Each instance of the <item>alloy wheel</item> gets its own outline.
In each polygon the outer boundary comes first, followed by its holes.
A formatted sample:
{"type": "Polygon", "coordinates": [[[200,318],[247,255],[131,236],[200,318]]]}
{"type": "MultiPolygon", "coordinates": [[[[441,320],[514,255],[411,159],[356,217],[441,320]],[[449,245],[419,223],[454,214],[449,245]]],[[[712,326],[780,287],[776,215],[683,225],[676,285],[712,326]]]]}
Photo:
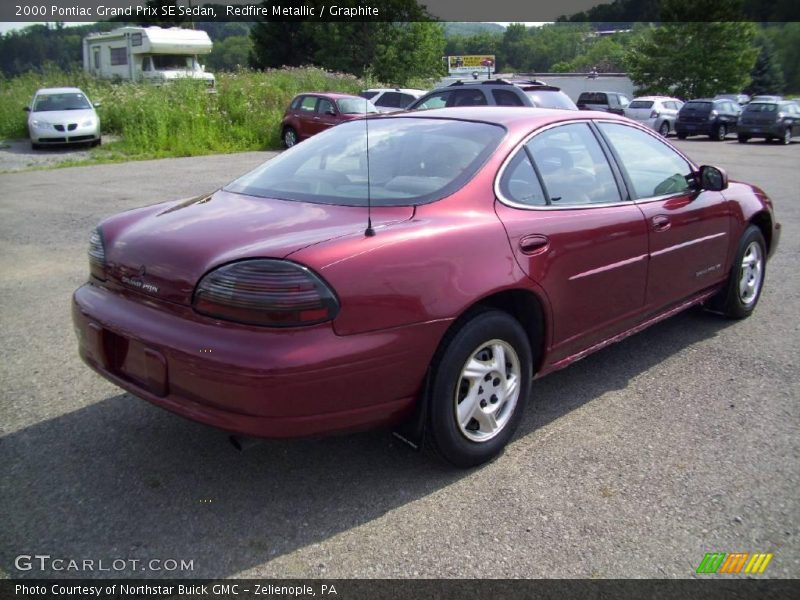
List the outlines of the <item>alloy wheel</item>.
{"type": "Polygon", "coordinates": [[[746,306],[753,304],[757,297],[763,281],[763,257],[761,247],[757,241],[752,241],[748,246],[743,256],[740,270],[739,287],[739,297],[742,303],[746,306]]]}

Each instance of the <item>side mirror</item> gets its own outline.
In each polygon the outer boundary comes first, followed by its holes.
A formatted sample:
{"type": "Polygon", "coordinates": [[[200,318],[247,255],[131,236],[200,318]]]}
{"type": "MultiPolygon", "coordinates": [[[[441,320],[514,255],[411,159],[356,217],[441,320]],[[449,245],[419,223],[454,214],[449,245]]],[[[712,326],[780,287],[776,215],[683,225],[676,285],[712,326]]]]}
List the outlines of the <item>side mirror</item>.
{"type": "Polygon", "coordinates": [[[31,112],[31,108],[29,106],[25,106],[24,108],[23,106],[23,111],[27,112],[31,112]]]}
{"type": "Polygon", "coordinates": [[[699,179],[700,189],[711,191],[722,191],[728,187],[728,177],[726,173],[723,169],[717,167],[706,165],[700,166],[699,175],[699,179]]]}

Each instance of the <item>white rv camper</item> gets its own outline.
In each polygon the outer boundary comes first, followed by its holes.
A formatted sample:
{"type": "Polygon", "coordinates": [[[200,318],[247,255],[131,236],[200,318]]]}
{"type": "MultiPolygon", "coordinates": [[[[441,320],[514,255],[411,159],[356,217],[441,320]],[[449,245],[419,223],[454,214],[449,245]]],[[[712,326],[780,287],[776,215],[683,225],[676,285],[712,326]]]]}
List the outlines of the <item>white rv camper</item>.
{"type": "Polygon", "coordinates": [[[83,58],[84,70],[99,77],[159,83],[185,77],[203,80],[213,87],[215,80],[214,75],[205,71],[204,65],[199,64],[198,56],[210,53],[213,44],[205,31],[176,28],[126,26],[104,33],[89,34],[83,41],[83,58]]]}

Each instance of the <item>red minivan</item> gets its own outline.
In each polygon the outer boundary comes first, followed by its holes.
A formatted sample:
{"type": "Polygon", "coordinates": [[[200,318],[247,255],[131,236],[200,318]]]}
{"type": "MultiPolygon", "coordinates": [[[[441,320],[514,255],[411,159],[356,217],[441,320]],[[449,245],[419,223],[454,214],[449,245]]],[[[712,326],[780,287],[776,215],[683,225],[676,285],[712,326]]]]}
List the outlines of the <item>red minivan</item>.
{"type": "Polygon", "coordinates": [[[284,115],[281,126],[281,135],[284,145],[288,148],[305,139],[340,123],[369,114],[378,113],[377,108],[368,100],[358,96],[336,93],[315,93],[298,94],[291,102],[284,115]]]}

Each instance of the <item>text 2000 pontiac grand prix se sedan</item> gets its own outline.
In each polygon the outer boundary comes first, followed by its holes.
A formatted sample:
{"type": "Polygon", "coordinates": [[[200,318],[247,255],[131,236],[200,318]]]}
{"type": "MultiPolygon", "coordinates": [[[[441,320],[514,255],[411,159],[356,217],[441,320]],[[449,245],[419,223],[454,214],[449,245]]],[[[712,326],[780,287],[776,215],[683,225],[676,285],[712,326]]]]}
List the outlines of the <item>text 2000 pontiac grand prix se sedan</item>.
{"type": "Polygon", "coordinates": [[[721,169],[696,165],[656,133],[609,113],[554,111],[522,108],[470,107],[411,113],[345,123],[308,140],[208,196],[144,207],[108,218],[90,235],[90,280],[74,293],[73,314],[81,356],[93,369],[131,393],[181,415],[240,434],[263,437],[294,437],[414,421],[427,446],[456,466],[478,465],[500,453],[519,423],[532,380],[693,305],[703,304],[731,318],[749,317],[760,298],[767,259],[775,250],[780,232],[769,198],[756,186],[730,181],[721,169]]]}

